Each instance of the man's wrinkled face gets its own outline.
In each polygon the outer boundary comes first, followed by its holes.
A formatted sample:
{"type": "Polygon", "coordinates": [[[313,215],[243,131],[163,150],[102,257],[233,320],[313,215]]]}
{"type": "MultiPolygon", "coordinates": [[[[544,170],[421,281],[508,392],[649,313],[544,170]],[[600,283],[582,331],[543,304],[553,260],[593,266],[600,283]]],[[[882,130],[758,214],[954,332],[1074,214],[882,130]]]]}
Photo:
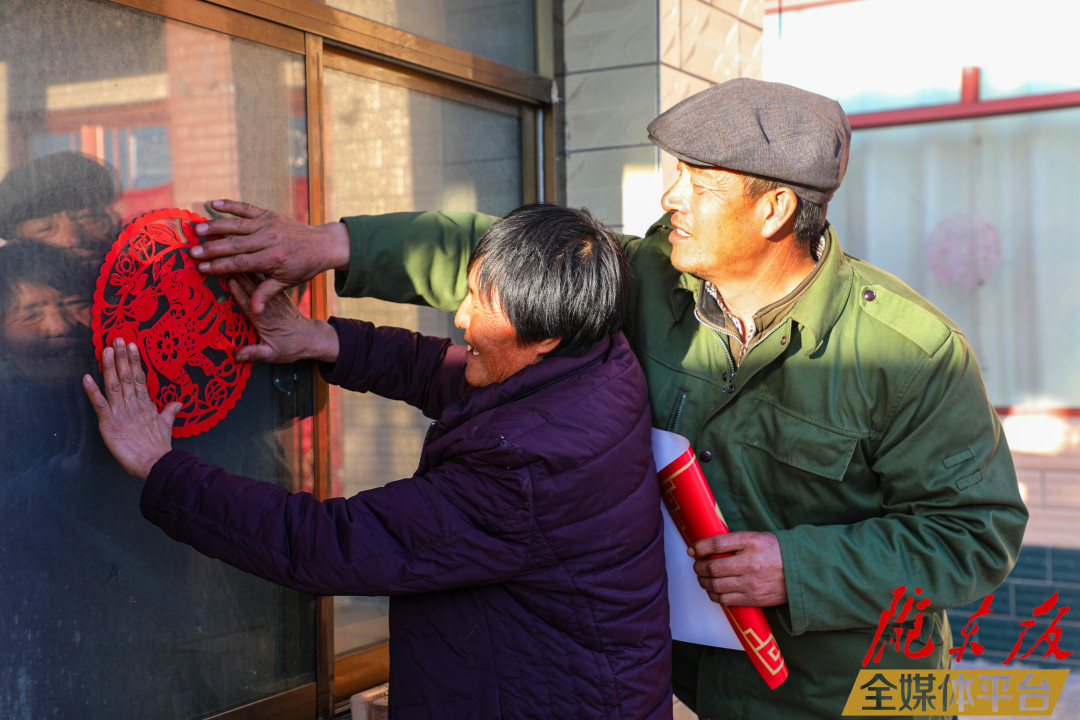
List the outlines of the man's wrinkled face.
{"type": "Polygon", "coordinates": [[[0,352],[30,378],[44,382],[60,382],[84,371],[88,356],[92,356],[90,341],[90,300],[80,295],[73,295],[43,284],[23,282],[15,290],[10,308],[4,313],[0,327],[0,352]]]}
{"type": "Polygon", "coordinates": [[[737,173],[718,168],[698,167],[679,161],[675,180],[662,197],[661,206],[672,214],[671,221],[675,228],[668,236],[672,246],[671,263],[678,269],[721,285],[725,275],[752,270],[754,261],[761,249],[754,200],[747,196],[743,177],[737,173]]]}
{"type": "Polygon", "coordinates": [[[16,238],[34,241],[65,248],[86,255],[99,255],[108,249],[108,245],[114,238],[119,218],[113,209],[103,206],[64,211],[22,222],[16,228],[16,238]]]}

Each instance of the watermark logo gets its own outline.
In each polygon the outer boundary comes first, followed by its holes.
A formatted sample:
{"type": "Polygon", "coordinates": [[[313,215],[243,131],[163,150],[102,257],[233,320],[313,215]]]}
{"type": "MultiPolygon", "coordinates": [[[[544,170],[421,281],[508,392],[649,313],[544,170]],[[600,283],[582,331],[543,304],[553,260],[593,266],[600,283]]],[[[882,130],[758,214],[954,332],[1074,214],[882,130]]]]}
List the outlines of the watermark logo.
{"type": "Polygon", "coordinates": [[[916,671],[899,669],[865,670],[860,671],[842,714],[862,716],[920,716],[934,714],[969,715],[1046,716],[1052,714],[1069,673],[1069,669],[981,670],[938,670],[916,671]]]}
{"type": "MultiPolygon", "coordinates": [[[[1069,673],[1069,669],[960,669],[940,670],[864,669],[880,661],[886,649],[916,660],[935,652],[933,638],[921,638],[924,612],[932,603],[917,586],[909,596],[906,586],[894,589],[892,604],[881,614],[876,632],[843,711],[843,715],[892,716],[939,714],[970,715],[1019,715],[1044,716],[1052,714],[1069,673]]],[[[1063,660],[1074,653],[1060,648],[1062,630],[1057,624],[1071,609],[1067,606],[1057,607],[1058,595],[1055,591],[1044,603],[1033,608],[1031,620],[1022,621],[1017,640],[1002,666],[1016,658],[1026,659],[1038,648],[1044,648],[1041,658],[1063,660]],[[1039,617],[1049,617],[1057,610],[1048,626],[1023,652],[1028,631],[1033,629],[1039,617]]],[[[959,662],[967,652],[974,656],[980,655],[985,649],[971,637],[979,629],[977,619],[993,612],[993,594],[986,596],[961,630],[962,641],[948,651],[959,662]]]]}

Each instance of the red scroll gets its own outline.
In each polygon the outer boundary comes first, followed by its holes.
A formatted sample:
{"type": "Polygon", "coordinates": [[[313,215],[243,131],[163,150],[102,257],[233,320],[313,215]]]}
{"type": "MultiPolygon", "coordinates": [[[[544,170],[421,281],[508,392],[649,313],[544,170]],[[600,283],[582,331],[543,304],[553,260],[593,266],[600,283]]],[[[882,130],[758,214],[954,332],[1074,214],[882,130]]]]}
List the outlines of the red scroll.
{"type": "Polygon", "coordinates": [[[149,393],[159,409],[176,400],[183,404],[172,431],[173,437],[189,437],[213,427],[235,406],[247,381],[251,365],[234,361],[235,348],[257,342],[257,335],[220,278],[199,272],[187,249],[199,243],[192,226],[206,219],[184,209],[158,209],[137,219],[122,232],[106,258],[99,277],[94,298],[92,326],[97,358],[117,337],[137,344],[145,366],[149,393]]]}
{"type": "MultiPolygon", "coordinates": [[[[729,531],[688,440],[674,433],[653,429],[653,452],[661,485],[663,499],[674,523],[687,546],[701,539],[729,531]]],[[[769,687],[775,689],[787,678],[788,672],[778,646],[761,608],[721,606],[744,649],[769,687]]]]}

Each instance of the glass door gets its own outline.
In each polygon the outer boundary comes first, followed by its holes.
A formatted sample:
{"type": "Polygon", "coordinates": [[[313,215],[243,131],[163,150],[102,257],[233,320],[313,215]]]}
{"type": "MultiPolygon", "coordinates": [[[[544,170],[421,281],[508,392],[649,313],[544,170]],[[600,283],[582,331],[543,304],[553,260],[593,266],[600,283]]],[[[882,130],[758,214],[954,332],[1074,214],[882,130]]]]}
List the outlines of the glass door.
{"type": "MultiPolygon", "coordinates": [[[[124,224],[153,209],[175,207],[206,215],[205,201],[220,197],[239,198],[307,219],[303,35],[294,31],[294,48],[283,49],[96,0],[8,0],[0,6],[0,319],[0,561],[0,712],[7,718],[186,718],[206,715],[311,684],[315,673],[314,599],[239,572],[173,541],[139,514],[141,484],[123,472],[103,446],[92,410],[79,385],[81,373],[96,372],[89,327],[90,301],[105,254],[124,224]]],[[[255,366],[239,401],[216,427],[174,443],[232,471],[298,489],[312,484],[303,472],[312,409],[296,368],[255,366]]]]}

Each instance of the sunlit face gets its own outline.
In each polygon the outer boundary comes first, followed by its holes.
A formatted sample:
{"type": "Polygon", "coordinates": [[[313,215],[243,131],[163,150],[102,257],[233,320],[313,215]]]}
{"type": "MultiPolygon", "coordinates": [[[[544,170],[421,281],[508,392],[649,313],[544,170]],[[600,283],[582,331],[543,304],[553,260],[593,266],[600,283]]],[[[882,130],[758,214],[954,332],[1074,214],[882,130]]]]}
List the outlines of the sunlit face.
{"type": "Polygon", "coordinates": [[[524,368],[537,362],[558,344],[558,340],[549,340],[523,345],[519,344],[517,334],[505,313],[498,307],[497,298],[493,298],[493,305],[487,304],[475,287],[475,267],[469,278],[469,294],[459,307],[455,316],[455,325],[463,330],[468,350],[466,362],[466,380],[472,387],[483,387],[492,383],[502,382],[524,368]]]}
{"type": "Polygon", "coordinates": [[[752,273],[764,247],[756,214],[756,201],[746,196],[742,175],[721,169],[693,166],[679,161],[676,179],[664,194],[661,203],[665,210],[673,213],[671,221],[676,228],[668,235],[672,246],[671,263],[678,269],[723,285],[723,279],[737,273],[752,273]]]}
{"type": "Polygon", "coordinates": [[[91,354],[89,344],[90,302],[82,296],[68,295],[53,287],[34,283],[22,283],[16,290],[11,308],[4,314],[1,329],[3,355],[31,378],[42,381],[56,381],[69,378],[75,373],[82,372],[91,354]]]}

